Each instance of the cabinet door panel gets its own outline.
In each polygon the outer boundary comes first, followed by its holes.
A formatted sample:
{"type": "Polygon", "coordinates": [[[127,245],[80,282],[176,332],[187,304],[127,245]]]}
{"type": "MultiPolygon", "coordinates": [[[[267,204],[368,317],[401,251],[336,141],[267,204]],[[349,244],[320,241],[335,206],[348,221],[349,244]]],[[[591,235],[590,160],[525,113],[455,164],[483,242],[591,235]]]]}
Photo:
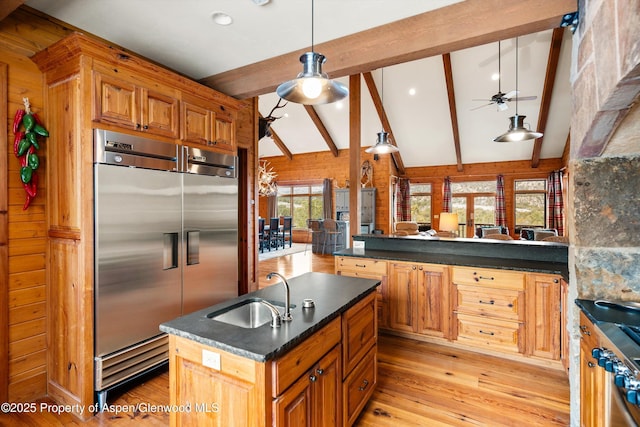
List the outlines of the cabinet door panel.
{"type": "Polygon", "coordinates": [[[418,284],[417,295],[418,305],[417,332],[422,334],[431,335],[449,338],[450,334],[450,315],[451,311],[450,302],[450,289],[448,267],[420,265],[418,270],[420,277],[418,284]]]}
{"type": "Polygon", "coordinates": [[[285,427],[313,427],[312,396],[311,397],[313,381],[311,382],[308,375],[304,375],[296,382],[283,394],[273,401],[273,410],[275,417],[275,425],[285,427]]]}
{"type": "Polygon", "coordinates": [[[206,146],[210,138],[211,132],[211,112],[204,108],[191,104],[182,102],[182,140],[206,146]]]}
{"type": "Polygon", "coordinates": [[[527,280],[527,354],[555,360],[560,360],[561,339],[560,322],[561,312],[561,278],[555,275],[529,274],[527,280]]]}
{"type": "Polygon", "coordinates": [[[102,122],[114,124],[131,129],[136,129],[140,123],[140,111],[136,108],[137,104],[136,97],[136,89],[135,85],[113,77],[96,72],[94,76],[96,96],[95,101],[94,120],[102,122]]]}
{"type": "Polygon", "coordinates": [[[216,113],[214,121],[215,125],[215,133],[212,139],[215,147],[221,150],[232,152],[235,152],[235,141],[234,122],[233,117],[229,114],[216,113]]]}
{"type": "Polygon", "coordinates": [[[175,138],[178,138],[178,100],[174,98],[151,91],[143,90],[142,115],[146,118],[143,126],[144,130],[154,134],[175,138]]]}
{"type": "Polygon", "coordinates": [[[414,332],[414,313],[417,307],[416,292],[417,268],[415,264],[395,263],[391,263],[390,268],[389,291],[389,323],[391,328],[401,331],[414,332]]]}
{"type": "Polygon", "coordinates": [[[312,388],[313,406],[315,426],[322,427],[330,427],[340,425],[341,413],[341,405],[342,401],[341,396],[342,383],[341,364],[340,360],[341,346],[338,345],[322,359],[314,369],[313,374],[317,379],[312,388]]]}
{"type": "Polygon", "coordinates": [[[375,343],[377,334],[376,327],[376,295],[372,293],[370,295],[343,314],[342,333],[344,359],[342,364],[344,376],[348,375],[352,370],[375,343]]]}

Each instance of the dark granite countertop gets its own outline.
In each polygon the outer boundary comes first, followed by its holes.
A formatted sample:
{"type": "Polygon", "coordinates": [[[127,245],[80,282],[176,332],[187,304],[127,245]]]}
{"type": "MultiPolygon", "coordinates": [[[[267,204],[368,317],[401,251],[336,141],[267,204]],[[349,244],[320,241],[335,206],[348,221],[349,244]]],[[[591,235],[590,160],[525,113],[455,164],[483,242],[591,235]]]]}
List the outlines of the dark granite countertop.
{"type": "Polygon", "coordinates": [[[640,326],[640,311],[619,309],[604,307],[596,305],[594,300],[576,299],[575,302],[585,314],[594,324],[605,323],[611,323],[629,325],[640,326]]]}
{"type": "Polygon", "coordinates": [[[390,260],[452,265],[457,266],[465,266],[481,268],[490,268],[552,274],[558,274],[568,281],[568,264],[564,262],[560,262],[531,260],[516,258],[505,258],[481,256],[460,255],[448,253],[412,252],[395,250],[361,249],[356,249],[350,248],[333,253],[337,256],[346,256],[390,260]]]}
{"type": "Polygon", "coordinates": [[[291,310],[293,319],[291,322],[283,322],[280,328],[272,328],[269,323],[253,329],[242,328],[210,319],[207,314],[227,308],[247,299],[262,298],[271,302],[284,302],[285,290],[280,280],[271,286],[173,320],[160,325],[160,331],[190,339],[194,341],[260,362],[271,360],[284,354],[352,306],[376,288],[380,282],[376,280],[356,278],[323,273],[311,272],[289,279],[291,304],[296,307],[291,310]],[[302,309],[302,301],[306,298],[314,299],[315,307],[311,309],[302,309]]]}

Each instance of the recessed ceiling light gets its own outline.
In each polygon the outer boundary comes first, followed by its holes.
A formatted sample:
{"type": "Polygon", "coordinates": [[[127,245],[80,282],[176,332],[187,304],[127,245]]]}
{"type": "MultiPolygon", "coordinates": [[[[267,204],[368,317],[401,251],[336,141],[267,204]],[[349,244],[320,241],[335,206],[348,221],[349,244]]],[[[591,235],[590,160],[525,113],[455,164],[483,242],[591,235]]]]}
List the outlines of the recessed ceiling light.
{"type": "Polygon", "coordinates": [[[257,6],[262,6],[270,2],[270,0],[252,0],[254,4],[259,5],[257,6]]]}
{"type": "Polygon", "coordinates": [[[491,78],[493,81],[497,81],[498,80],[500,76],[499,73],[496,73],[492,74],[491,78]]]}
{"type": "Polygon", "coordinates": [[[409,90],[409,94],[412,96],[414,96],[416,93],[416,89],[414,88],[410,88],[409,90]]]}
{"type": "Polygon", "coordinates": [[[211,16],[215,23],[222,26],[227,26],[233,23],[233,18],[229,15],[223,12],[219,11],[215,12],[213,12],[211,16]]]}

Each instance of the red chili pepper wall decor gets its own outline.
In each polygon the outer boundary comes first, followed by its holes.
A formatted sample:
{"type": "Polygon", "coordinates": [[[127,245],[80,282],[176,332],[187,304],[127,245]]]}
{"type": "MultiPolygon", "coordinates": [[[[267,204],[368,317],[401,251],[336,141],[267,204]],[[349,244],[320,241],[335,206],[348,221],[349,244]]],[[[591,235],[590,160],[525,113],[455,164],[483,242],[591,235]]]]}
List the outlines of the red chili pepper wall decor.
{"type": "Polygon", "coordinates": [[[14,154],[19,160],[21,168],[20,171],[20,177],[26,193],[26,198],[23,210],[28,208],[32,200],[36,197],[38,177],[37,170],[39,166],[39,158],[36,152],[40,147],[40,143],[38,139],[50,136],[48,132],[36,114],[31,111],[28,97],[23,99],[25,109],[18,109],[15,114],[13,123],[14,143],[14,154]]]}

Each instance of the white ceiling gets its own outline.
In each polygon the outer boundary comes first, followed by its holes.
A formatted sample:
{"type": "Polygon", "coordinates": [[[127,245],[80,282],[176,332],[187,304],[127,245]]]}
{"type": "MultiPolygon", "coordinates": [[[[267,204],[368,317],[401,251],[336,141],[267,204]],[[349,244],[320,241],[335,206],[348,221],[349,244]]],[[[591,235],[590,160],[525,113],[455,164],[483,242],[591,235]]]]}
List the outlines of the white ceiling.
{"type": "MultiPolygon", "coordinates": [[[[311,2],[298,0],[272,0],[264,6],[256,6],[252,0],[28,0],[26,5],[129,49],[196,80],[286,53],[303,49],[311,44],[311,2]],[[225,27],[214,24],[210,14],[221,10],[232,16],[234,23],[225,27]]],[[[442,58],[438,56],[384,68],[383,103],[405,167],[456,164],[456,160],[442,58]],[[415,88],[416,95],[409,95],[409,88],[415,88]]],[[[463,163],[489,162],[532,159],[533,142],[499,144],[491,140],[508,129],[508,117],[515,113],[515,103],[511,102],[508,110],[500,112],[493,105],[471,111],[484,103],[472,99],[492,97],[498,90],[498,82],[490,79],[498,70],[498,43],[450,52],[463,163]]],[[[457,2],[448,0],[316,0],[314,14],[314,44],[320,43],[457,2]]],[[[522,96],[536,95],[537,100],[518,102],[518,114],[527,116],[525,122],[536,128],[551,36],[551,30],[519,38],[518,90],[522,96]]],[[[565,32],[552,100],[540,158],[561,158],[568,133],[571,110],[569,71],[571,58],[571,32],[565,32]]],[[[293,154],[329,150],[302,105],[290,103],[274,115],[288,114],[271,126],[293,154]]],[[[341,109],[335,104],[317,106],[316,110],[338,148],[345,149],[349,146],[348,103],[345,99],[341,109]]],[[[362,86],[362,146],[371,146],[382,127],[364,82],[362,86]]],[[[502,92],[515,90],[515,39],[502,41],[502,92]]],[[[259,146],[260,157],[278,156],[282,154],[269,137],[262,139],[259,146]]],[[[259,97],[259,111],[266,116],[279,99],[273,92],[259,97]]],[[[372,70],[379,91],[381,86],[381,70],[372,70]]],[[[348,86],[348,78],[341,78],[342,82],[348,86]]]]}

